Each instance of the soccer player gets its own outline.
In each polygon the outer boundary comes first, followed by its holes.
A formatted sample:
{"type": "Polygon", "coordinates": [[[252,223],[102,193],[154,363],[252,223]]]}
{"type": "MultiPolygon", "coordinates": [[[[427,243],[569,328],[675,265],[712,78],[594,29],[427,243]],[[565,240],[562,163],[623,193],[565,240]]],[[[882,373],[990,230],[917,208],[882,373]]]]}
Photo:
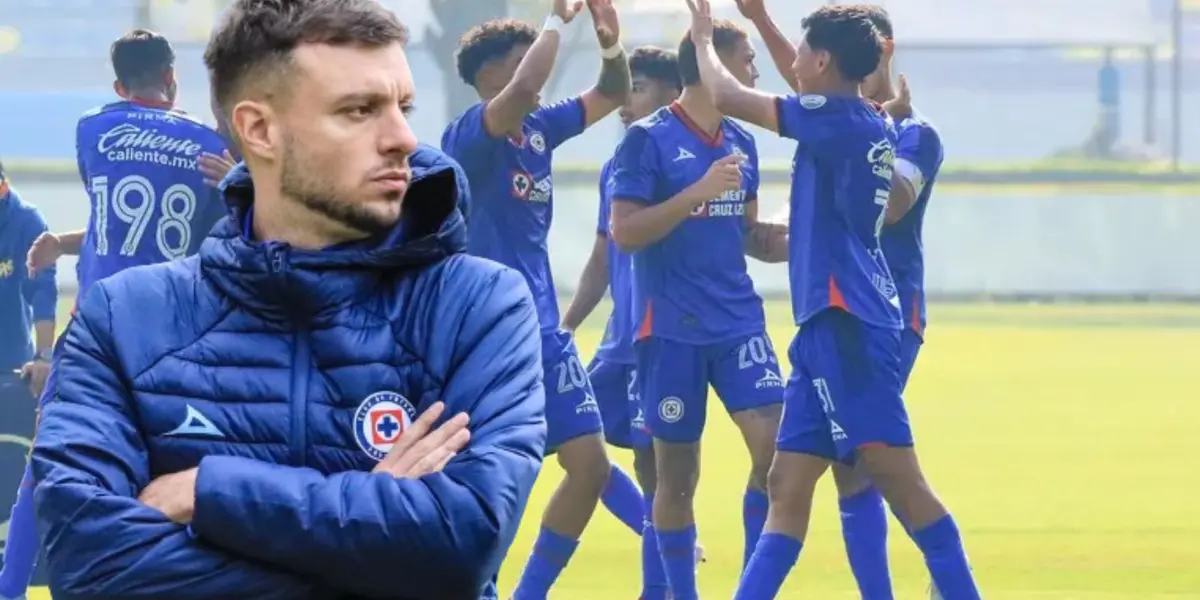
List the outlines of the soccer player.
{"type": "Polygon", "coordinates": [[[407,119],[417,94],[406,58],[404,26],[375,0],[239,0],[227,9],[204,54],[213,87],[245,159],[222,186],[231,212],[207,237],[197,257],[125,270],[92,285],[62,339],[51,378],[57,395],[46,404],[33,456],[39,522],[46,534],[51,591],[56,597],[300,599],[371,598],[495,599],[494,578],[516,532],[542,461],[546,431],[538,323],[533,300],[519,273],[466,253],[465,192],[457,165],[440,151],[418,144],[407,119]]]}
{"type": "Polygon", "coordinates": [[[593,392],[570,333],[562,330],[546,245],[553,209],[552,158],[554,149],[623,105],[631,88],[628,61],[619,42],[619,22],[611,0],[591,0],[587,3],[604,59],[597,85],[580,95],[552,105],[541,106],[538,98],[553,68],[562,30],[583,9],[583,2],[553,1],[551,13],[540,33],[530,24],[504,19],[483,23],[464,34],[456,57],[460,77],[477,91],[482,101],[452,121],[443,134],[442,148],[462,165],[469,179],[474,202],[470,219],[470,252],[512,267],[524,275],[536,301],[541,324],[545,375],[549,386],[547,394],[548,449],[556,453],[566,475],[548,505],[533,552],[513,595],[518,600],[543,599],[573,554],[607,484],[616,481],[625,506],[640,506],[642,493],[628,476],[616,478],[605,451],[602,422],[593,392]]]}
{"type": "MultiPolygon", "coordinates": [[[[893,183],[885,213],[881,244],[899,294],[904,327],[901,333],[901,377],[906,384],[922,342],[925,323],[925,307],[923,291],[923,254],[921,240],[923,217],[944,155],[937,130],[924,118],[915,114],[899,121],[893,183]]],[[[835,462],[832,469],[837,486],[844,539],[850,564],[863,598],[886,600],[893,597],[887,558],[887,516],[882,497],[866,477],[847,465],[835,462]]],[[[861,93],[874,102],[889,106],[899,95],[892,83],[892,59],[894,52],[894,31],[889,15],[882,7],[859,5],[884,37],[883,52],[877,69],[862,82],[861,93]]],[[[794,90],[798,89],[795,71],[796,49],[777,28],[761,0],[737,0],[742,14],[753,22],[779,71],[794,90]]],[[[901,75],[901,95],[907,95],[907,87],[901,75]]]]}
{"type": "MultiPolygon", "coordinates": [[[[629,518],[636,518],[636,530],[642,535],[643,600],[660,600],[667,597],[668,585],[650,515],[656,483],[653,446],[646,432],[643,413],[638,403],[632,291],[632,257],[618,248],[609,235],[611,206],[612,160],[602,167],[599,183],[599,214],[596,239],[574,296],[563,316],[563,328],[573,332],[595,308],[607,290],[611,290],[613,306],[601,344],[587,370],[604,423],[604,437],[610,445],[633,450],[635,471],[645,500],[629,518]]],[[[620,118],[626,128],[677,99],[682,89],[676,52],[644,45],[629,54],[632,88],[629,99],[619,112],[620,118]]],[[[615,515],[620,507],[610,505],[607,493],[602,499],[615,515]]]]}
{"type": "Polygon", "coordinates": [[[950,599],[979,599],[957,526],[920,471],[902,398],[900,301],[880,247],[879,236],[885,222],[894,168],[892,127],[880,108],[859,97],[859,86],[879,65],[885,42],[870,18],[855,6],[825,6],[801,21],[806,29],[793,66],[801,96],[778,97],[747,88],[723,67],[714,47],[713,21],[708,0],[689,0],[703,78],[718,105],[729,114],[798,141],[790,204],[789,261],[794,317],[800,328],[789,351],[793,368],[786,395],[787,412],[781,424],[771,476],[771,506],[766,529],[741,580],[735,599],[774,599],[799,554],[807,530],[815,484],[833,460],[858,464],[895,510],[923,554],[936,586],[950,599]]]}
{"type": "MultiPolygon", "coordinates": [[[[634,315],[639,391],[647,425],[654,440],[657,478],[653,502],[653,522],[674,599],[687,600],[698,597],[692,558],[696,537],[693,503],[699,472],[699,443],[705,422],[708,387],[712,385],[744,437],[752,460],[743,509],[747,559],[763,526],[767,506],[766,477],[780,416],[783,384],[775,354],[765,331],[763,304],[748,275],[744,252],[753,250],[748,242],[770,226],[757,221],[758,160],[754,137],[715,108],[699,79],[695,45],[685,36],[678,51],[683,91],[678,101],[630,127],[612,160],[612,238],[622,251],[634,253],[634,315]]],[[[753,52],[745,32],[730,22],[720,22],[715,31],[721,60],[748,86],[757,78],[753,52]]],[[[777,261],[787,259],[785,254],[757,258],[777,261]]]]}
{"type": "MultiPolygon", "coordinates": [[[[41,395],[49,372],[50,356],[55,334],[55,317],[58,294],[54,268],[48,268],[33,277],[26,267],[26,254],[35,239],[47,229],[43,215],[34,205],[24,202],[7,178],[0,163],[0,404],[0,415],[5,415],[0,432],[25,440],[33,430],[35,400],[41,395]]],[[[33,572],[38,542],[33,513],[33,483],[27,466],[15,491],[15,501],[12,508],[3,569],[0,573],[0,599],[6,600],[23,598],[33,572]]]]}
{"type": "Polygon", "coordinates": [[[121,100],[91,110],[81,117],[75,134],[79,173],[93,202],[87,230],[59,234],[47,233],[39,238],[29,253],[29,266],[37,271],[66,254],[78,255],[79,299],[95,282],[126,268],[180,258],[196,253],[202,239],[226,211],[213,186],[232,166],[224,141],[214,130],[174,107],[177,89],[173,48],[165,36],[137,28],[112,43],[110,54],[115,75],[114,90],[121,100]]]}

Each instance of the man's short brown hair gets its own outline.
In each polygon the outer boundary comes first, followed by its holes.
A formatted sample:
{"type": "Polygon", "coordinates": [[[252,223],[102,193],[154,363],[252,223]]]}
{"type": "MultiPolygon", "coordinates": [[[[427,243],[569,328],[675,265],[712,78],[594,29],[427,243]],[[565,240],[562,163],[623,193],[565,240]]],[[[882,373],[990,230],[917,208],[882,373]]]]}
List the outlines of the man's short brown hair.
{"type": "Polygon", "coordinates": [[[227,11],[209,41],[204,56],[214,97],[224,112],[230,110],[234,96],[250,81],[266,80],[286,69],[293,51],[302,44],[325,44],[339,46],[379,47],[407,41],[407,31],[393,13],[374,0],[237,0],[227,11]]]}
{"type": "MultiPolygon", "coordinates": [[[[701,78],[698,63],[697,49],[690,35],[690,30],[684,36],[680,43],[677,54],[682,83],[685,87],[701,84],[701,78]]],[[[746,31],[732,21],[724,19],[715,19],[713,25],[712,44],[717,51],[726,51],[734,47],[736,43],[749,39],[746,31]]]]}
{"type": "Polygon", "coordinates": [[[175,55],[170,43],[162,34],[143,29],[134,29],[113,42],[110,48],[110,57],[116,78],[126,90],[132,93],[165,84],[164,74],[174,66],[175,55]]]}

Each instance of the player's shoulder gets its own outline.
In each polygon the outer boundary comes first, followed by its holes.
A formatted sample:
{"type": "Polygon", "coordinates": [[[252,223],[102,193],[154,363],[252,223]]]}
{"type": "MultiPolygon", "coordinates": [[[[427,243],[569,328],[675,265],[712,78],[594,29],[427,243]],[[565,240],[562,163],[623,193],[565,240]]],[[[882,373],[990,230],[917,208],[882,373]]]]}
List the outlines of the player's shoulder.
{"type": "Polygon", "coordinates": [[[11,212],[23,219],[35,219],[39,221],[43,221],[42,215],[39,209],[34,205],[23,200],[19,191],[16,187],[10,187],[8,200],[11,212]]]}
{"type": "Polygon", "coordinates": [[[453,313],[466,314],[479,311],[508,312],[504,307],[527,302],[532,306],[532,296],[525,278],[515,270],[486,258],[460,253],[446,258],[428,272],[429,281],[441,292],[428,297],[435,298],[442,315],[453,313]]]}
{"type": "Polygon", "coordinates": [[[896,124],[897,133],[899,133],[914,129],[923,136],[927,135],[940,142],[940,132],[937,126],[925,115],[914,109],[911,115],[896,124]]]}
{"type": "Polygon", "coordinates": [[[722,124],[726,136],[736,142],[754,148],[756,144],[755,136],[741,123],[729,117],[724,117],[722,124]]]}

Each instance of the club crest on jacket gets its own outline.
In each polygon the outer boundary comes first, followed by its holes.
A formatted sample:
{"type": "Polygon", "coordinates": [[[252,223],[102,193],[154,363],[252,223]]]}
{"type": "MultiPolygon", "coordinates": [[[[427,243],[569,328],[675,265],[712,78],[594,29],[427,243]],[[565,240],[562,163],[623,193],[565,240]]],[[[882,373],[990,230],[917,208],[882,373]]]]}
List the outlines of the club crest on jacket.
{"type": "Polygon", "coordinates": [[[357,443],[366,454],[378,461],[385,457],[401,434],[411,426],[417,415],[414,406],[401,394],[389,391],[380,391],[369,395],[359,406],[354,415],[354,432],[357,443]]]}

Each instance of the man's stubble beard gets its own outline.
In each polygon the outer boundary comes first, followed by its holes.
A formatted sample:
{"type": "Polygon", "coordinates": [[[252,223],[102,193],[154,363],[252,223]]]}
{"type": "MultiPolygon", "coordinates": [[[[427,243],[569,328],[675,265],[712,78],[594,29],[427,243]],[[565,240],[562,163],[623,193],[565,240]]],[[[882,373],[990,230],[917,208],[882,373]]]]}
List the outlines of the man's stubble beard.
{"type": "Polygon", "coordinates": [[[318,161],[298,150],[298,145],[292,138],[287,138],[282,162],[281,191],[285,196],[294,198],[307,208],[341,225],[370,236],[387,232],[395,225],[395,220],[377,215],[353,201],[348,193],[340,190],[320,177],[318,161]]]}

